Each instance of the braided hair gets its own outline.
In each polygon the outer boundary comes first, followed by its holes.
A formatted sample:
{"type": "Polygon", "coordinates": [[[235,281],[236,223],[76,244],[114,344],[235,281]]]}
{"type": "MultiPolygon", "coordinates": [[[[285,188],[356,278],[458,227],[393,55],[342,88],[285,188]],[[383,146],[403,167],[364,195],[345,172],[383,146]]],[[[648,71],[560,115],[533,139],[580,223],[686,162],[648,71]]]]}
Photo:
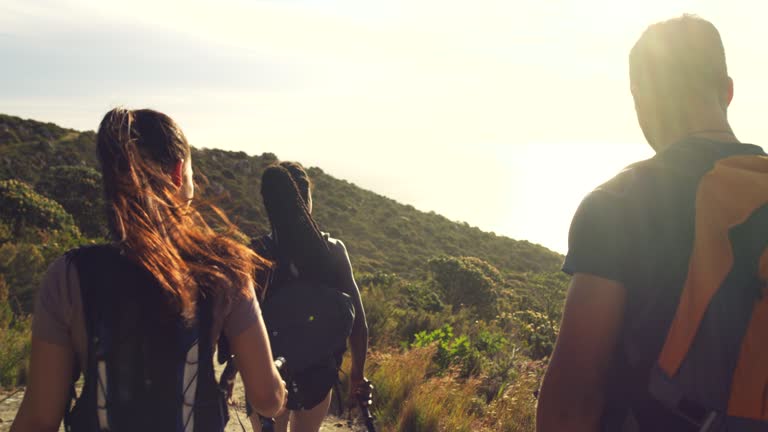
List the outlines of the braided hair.
{"type": "Polygon", "coordinates": [[[328,243],[310,214],[307,201],[309,196],[309,179],[299,164],[291,164],[288,168],[282,164],[268,167],[262,176],[261,194],[275,239],[276,246],[277,278],[283,277],[293,264],[301,277],[333,284],[336,277],[330,248],[328,243]],[[306,194],[302,194],[295,178],[306,185],[306,194]],[[299,168],[301,175],[294,177],[291,171],[299,168]]]}

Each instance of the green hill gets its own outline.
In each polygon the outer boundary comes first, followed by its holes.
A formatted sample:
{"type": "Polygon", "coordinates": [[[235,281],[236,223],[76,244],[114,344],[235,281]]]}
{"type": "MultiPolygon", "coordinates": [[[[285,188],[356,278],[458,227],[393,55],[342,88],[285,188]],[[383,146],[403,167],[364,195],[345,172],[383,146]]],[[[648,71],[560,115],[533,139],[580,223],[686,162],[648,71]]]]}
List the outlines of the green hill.
{"type": "MultiPolygon", "coordinates": [[[[334,177],[317,168],[310,168],[310,174],[315,184],[315,215],[322,228],[346,242],[358,272],[385,272],[411,276],[423,275],[429,258],[442,255],[478,257],[494,265],[503,272],[550,271],[558,269],[562,256],[541,246],[484,232],[465,223],[457,223],[434,213],[425,213],[334,177]]],[[[72,176],[73,172],[87,168],[98,169],[95,151],[95,133],[65,129],[51,123],[43,123],[0,114],[0,180],[17,179],[32,185],[40,193],[59,202],[74,215],[82,231],[88,233],[84,223],[93,223],[92,208],[87,212],[77,208],[77,200],[59,196],[67,190],[80,175],[72,176]],[[53,173],[71,173],[66,177],[53,173]]],[[[267,223],[260,196],[260,178],[264,168],[278,159],[269,152],[256,157],[245,153],[211,149],[194,149],[193,156],[196,171],[205,185],[202,196],[222,207],[248,236],[257,236],[267,232],[267,223]]]]}
{"type": "MultiPolygon", "coordinates": [[[[556,339],[569,277],[558,271],[562,256],[538,245],[491,234],[433,213],[425,213],[332,176],[317,168],[309,169],[315,185],[315,215],[322,228],[347,243],[360,287],[369,330],[370,351],[366,373],[377,385],[376,415],[385,430],[412,431],[458,430],[533,430],[536,403],[533,397],[556,339]]],[[[0,114],[0,348],[0,388],[24,384],[30,347],[31,321],[29,317],[37,288],[48,264],[65,251],[80,244],[101,240],[105,231],[101,183],[96,158],[94,132],[82,132],[0,114]]],[[[193,149],[193,157],[201,198],[222,207],[247,236],[255,237],[267,233],[268,226],[259,191],[262,171],[278,159],[274,154],[251,155],[214,149],[193,149]]]]}

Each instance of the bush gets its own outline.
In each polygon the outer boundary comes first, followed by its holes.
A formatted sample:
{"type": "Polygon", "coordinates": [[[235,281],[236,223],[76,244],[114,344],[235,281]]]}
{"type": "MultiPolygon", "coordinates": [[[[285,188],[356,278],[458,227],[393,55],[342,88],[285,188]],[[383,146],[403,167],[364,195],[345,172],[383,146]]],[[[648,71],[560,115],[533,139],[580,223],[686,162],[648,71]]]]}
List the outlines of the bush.
{"type": "Polygon", "coordinates": [[[27,368],[27,360],[29,355],[31,344],[31,318],[27,317],[17,317],[11,324],[4,328],[0,328],[0,346],[2,346],[2,350],[0,350],[0,387],[12,387],[25,384],[27,368]]]}
{"type": "Polygon", "coordinates": [[[9,290],[1,276],[0,279],[0,387],[11,387],[24,384],[26,376],[26,365],[31,343],[31,320],[28,316],[14,317],[9,304],[9,290]]]}
{"type": "Polygon", "coordinates": [[[529,356],[535,359],[541,359],[547,357],[551,354],[558,335],[558,324],[553,322],[545,313],[528,310],[513,313],[514,320],[519,324],[519,336],[526,344],[529,356]]]}
{"type": "Polygon", "coordinates": [[[461,376],[466,377],[477,371],[479,364],[479,353],[471,346],[469,338],[465,335],[458,336],[454,336],[453,327],[447,324],[439,329],[429,332],[423,331],[416,334],[412,347],[419,348],[423,348],[433,345],[437,348],[434,358],[436,364],[441,372],[447,371],[450,367],[455,366],[459,368],[461,376]]]}
{"type": "Polygon", "coordinates": [[[496,301],[498,296],[496,288],[503,283],[503,278],[497,269],[481,259],[472,257],[442,257],[429,260],[428,264],[431,276],[443,294],[445,301],[450,304],[456,309],[466,306],[475,308],[481,317],[493,317],[496,313],[496,301]]]}
{"type": "Polygon", "coordinates": [[[52,168],[45,173],[35,187],[44,195],[57,201],[66,211],[72,215],[81,231],[90,237],[99,237],[104,235],[106,231],[106,220],[104,208],[101,174],[94,169],[86,166],[58,166],[52,168]]]}
{"type": "Polygon", "coordinates": [[[38,246],[24,243],[20,244],[6,243],[0,247],[0,275],[2,275],[9,288],[11,297],[15,298],[21,301],[24,306],[31,306],[31,301],[33,294],[37,289],[46,268],[46,261],[41,252],[38,246]]]}
{"type": "Polygon", "coordinates": [[[79,231],[75,225],[73,218],[56,202],[37,193],[27,184],[17,180],[5,180],[0,182],[0,220],[10,226],[16,239],[27,237],[35,231],[61,231],[79,235],[79,231]]]}

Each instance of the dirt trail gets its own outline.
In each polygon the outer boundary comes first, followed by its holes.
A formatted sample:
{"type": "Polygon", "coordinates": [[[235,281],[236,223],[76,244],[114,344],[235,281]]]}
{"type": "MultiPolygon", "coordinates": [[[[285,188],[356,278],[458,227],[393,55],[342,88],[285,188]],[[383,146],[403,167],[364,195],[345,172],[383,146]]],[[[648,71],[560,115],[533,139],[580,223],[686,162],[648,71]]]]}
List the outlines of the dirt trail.
{"type": "MultiPolygon", "coordinates": [[[[5,432],[9,431],[24,394],[23,390],[13,392],[0,390],[0,432],[5,432]]],[[[230,419],[225,432],[242,432],[242,429],[237,419],[238,414],[247,432],[252,432],[252,428],[250,422],[246,416],[244,401],[244,389],[238,375],[238,377],[235,388],[235,397],[236,405],[230,407],[230,419]]],[[[320,432],[363,432],[365,428],[358,425],[349,426],[347,421],[329,415],[325,420],[320,432]]],[[[59,430],[63,432],[63,426],[59,430]]]]}

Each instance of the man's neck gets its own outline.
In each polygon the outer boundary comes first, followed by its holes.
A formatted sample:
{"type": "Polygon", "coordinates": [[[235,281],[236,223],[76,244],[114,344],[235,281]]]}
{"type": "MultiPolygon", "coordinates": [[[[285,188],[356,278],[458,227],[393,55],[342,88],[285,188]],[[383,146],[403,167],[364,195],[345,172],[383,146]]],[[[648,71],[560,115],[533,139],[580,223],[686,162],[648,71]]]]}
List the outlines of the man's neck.
{"type": "Polygon", "coordinates": [[[707,110],[698,110],[686,116],[685,126],[668,132],[659,142],[662,144],[655,150],[660,151],[670,146],[687,138],[695,137],[709,140],[733,143],[738,143],[740,142],[734,133],[728,121],[726,112],[718,106],[707,110]]]}

